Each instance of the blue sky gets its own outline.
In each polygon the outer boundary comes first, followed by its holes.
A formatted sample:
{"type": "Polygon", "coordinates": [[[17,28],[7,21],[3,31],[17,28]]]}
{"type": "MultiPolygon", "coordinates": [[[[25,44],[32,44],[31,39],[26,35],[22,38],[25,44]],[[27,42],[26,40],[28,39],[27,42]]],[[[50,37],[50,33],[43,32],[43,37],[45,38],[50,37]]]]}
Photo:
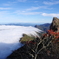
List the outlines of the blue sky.
{"type": "Polygon", "coordinates": [[[59,19],[59,1],[57,0],[0,0],[0,24],[3,23],[51,23],[53,18],[54,17],[58,17],[59,19]]]}

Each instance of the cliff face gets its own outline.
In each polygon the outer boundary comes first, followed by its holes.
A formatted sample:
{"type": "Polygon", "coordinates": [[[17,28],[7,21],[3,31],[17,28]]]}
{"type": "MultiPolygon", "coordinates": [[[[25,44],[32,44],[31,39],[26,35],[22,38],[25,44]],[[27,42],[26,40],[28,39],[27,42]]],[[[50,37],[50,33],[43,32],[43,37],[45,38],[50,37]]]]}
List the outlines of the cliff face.
{"type": "Polygon", "coordinates": [[[55,17],[54,17],[52,22],[50,26],[50,29],[56,32],[59,32],[59,19],[55,17]]]}

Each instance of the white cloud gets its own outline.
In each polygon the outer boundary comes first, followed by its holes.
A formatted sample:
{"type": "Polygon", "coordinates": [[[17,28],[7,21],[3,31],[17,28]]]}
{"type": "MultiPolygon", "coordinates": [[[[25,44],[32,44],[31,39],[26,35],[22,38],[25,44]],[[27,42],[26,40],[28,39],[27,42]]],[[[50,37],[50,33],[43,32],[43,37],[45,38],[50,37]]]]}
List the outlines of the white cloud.
{"type": "Polygon", "coordinates": [[[13,1],[9,1],[6,3],[1,4],[4,6],[10,6],[16,3],[21,2],[25,2],[27,0],[15,0],[13,1]]]}
{"type": "Polygon", "coordinates": [[[24,11],[16,10],[18,11],[13,12],[15,13],[21,15],[19,14],[24,15],[36,15],[42,13],[40,12],[36,12],[24,11]]]}
{"type": "Polygon", "coordinates": [[[13,1],[8,1],[8,2],[3,4],[3,6],[10,6],[14,4],[20,2],[24,2],[28,0],[15,0],[12,2],[13,1]]]}
{"type": "Polygon", "coordinates": [[[24,2],[28,0],[26,0],[17,0],[20,2],[24,2]]]}
{"type": "Polygon", "coordinates": [[[6,10],[11,9],[13,8],[8,8],[0,7],[0,10],[6,10]]]}
{"type": "Polygon", "coordinates": [[[0,11],[0,23],[5,23],[10,22],[14,22],[18,19],[17,16],[16,18],[14,14],[9,12],[10,11],[0,11]]]}
{"type": "Polygon", "coordinates": [[[34,1],[36,3],[40,1],[34,1]]]}
{"type": "Polygon", "coordinates": [[[0,11],[0,17],[1,15],[0,19],[3,18],[9,14],[12,14],[8,12],[10,11],[0,11]]]}
{"type": "Polygon", "coordinates": [[[20,11],[19,10],[17,11],[13,12],[17,14],[28,15],[36,15],[42,13],[40,12],[32,12],[20,11]]]}
{"type": "Polygon", "coordinates": [[[4,6],[10,6],[12,4],[7,3],[5,4],[2,5],[4,6]]]}
{"type": "Polygon", "coordinates": [[[19,2],[17,1],[13,0],[15,1],[7,1],[7,2],[2,4],[2,6],[12,6],[13,4],[19,2]]]}
{"type": "Polygon", "coordinates": [[[46,13],[42,13],[43,16],[47,16],[54,17],[59,17],[59,14],[52,13],[50,14],[46,13]]]}
{"type": "Polygon", "coordinates": [[[22,13],[20,14],[27,15],[36,15],[41,13],[39,12],[25,12],[27,13],[22,13]]]}
{"type": "Polygon", "coordinates": [[[43,3],[47,5],[50,5],[59,4],[59,1],[49,2],[44,1],[43,3]]]}
{"type": "Polygon", "coordinates": [[[46,6],[40,6],[36,7],[32,7],[25,10],[27,11],[30,11],[42,9],[52,9],[54,8],[50,8],[46,6]]]}
{"type": "Polygon", "coordinates": [[[36,10],[40,8],[38,7],[33,7],[25,10],[29,11],[36,10]]]}
{"type": "Polygon", "coordinates": [[[40,6],[38,7],[32,7],[28,9],[25,10],[28,11],[29,11],[41,9],[41,8],[46,9],[48,7],[44,6],[40,6]]]}
{"type": "Polygon", "coordinates": [[[51,9],[53,8],[49,8],[46,6],[41,6],[37,7],[33,7],[26,9],[22,11],[18,10],[13,13],[25,15],[34,15],[41,14],[41,12],[36,12],[38,11],[33,12],[33,10],[45,9],[51,9]]]}
{"type": "Polygon", "coordinates": [[[37,36],[38,36],[37,32],[40,32],[38,33],[42,32],[42,31],[36,28],[29,26],[31,27],[18,26],[8,26],[4,25],[6,26],[2,25],[2,27],[0,24],[0,31],[1,29],[0,34],[0,59],[8,59],[6,57],[10,55],[14,50],[16,50],[22,46],[23,46],[19,41],[23,34],[32,35],[36,37],[37,36]],[[2,56],[3,56],[3,57],[2,58],[2,56]]]}

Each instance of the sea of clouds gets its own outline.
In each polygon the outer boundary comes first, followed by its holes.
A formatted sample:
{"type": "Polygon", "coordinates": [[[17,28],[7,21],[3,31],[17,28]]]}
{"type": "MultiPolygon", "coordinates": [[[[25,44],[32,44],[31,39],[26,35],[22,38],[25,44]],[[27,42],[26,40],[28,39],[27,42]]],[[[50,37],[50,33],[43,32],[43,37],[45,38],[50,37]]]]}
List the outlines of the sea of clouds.
{"type": "Polygon", "coordinates": [[[6,59],[6,57],[10,55],[13,51],[21,47],[22,46],[24,45],[19,42],[19,41],[22,36],[22,34],[25,34],[37,36],[37,33],[35,32],[40,32],[42,31],[34,27],[28,26],[29,27],[21,26],[11,26],[7,25],[9,26],[4,25],[0,25],[0,59],[6,59]]]}

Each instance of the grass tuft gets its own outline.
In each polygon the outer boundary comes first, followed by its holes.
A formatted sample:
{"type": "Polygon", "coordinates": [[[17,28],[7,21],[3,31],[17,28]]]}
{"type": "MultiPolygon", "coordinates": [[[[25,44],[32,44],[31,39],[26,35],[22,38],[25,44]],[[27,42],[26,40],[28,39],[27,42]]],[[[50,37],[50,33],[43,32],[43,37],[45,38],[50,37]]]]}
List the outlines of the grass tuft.
{"type": "Polygon", "coordinates": [[[34,40],[36,38],[34,36],[30,36],[25,34],[23,34],[23,36],[20,40],[20,42],[25,42],[34,40]]]}

